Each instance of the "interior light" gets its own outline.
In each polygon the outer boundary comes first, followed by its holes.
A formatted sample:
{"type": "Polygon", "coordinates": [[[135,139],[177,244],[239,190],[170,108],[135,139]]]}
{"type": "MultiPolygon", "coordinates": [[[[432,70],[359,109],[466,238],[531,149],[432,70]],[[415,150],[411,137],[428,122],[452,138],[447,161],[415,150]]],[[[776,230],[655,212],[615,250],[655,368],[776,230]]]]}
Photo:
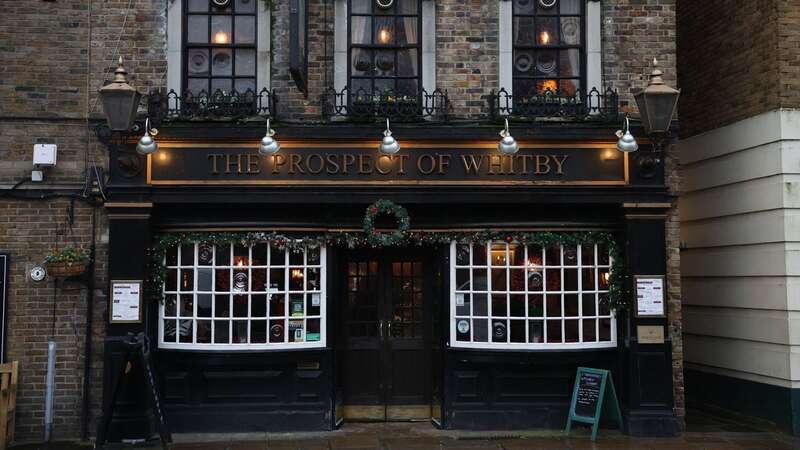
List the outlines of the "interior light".
{"type": "Polygon", "coordinates": [[[549,45],[551,40],[550,32],[546,31],[542,31],[539,36],[539,44],[542,45],[549,45]]]}
{"type": "Polygon", "coordinates": [[[388,29],[384,28],[379,29],[378,37],[379,43],[383,44],[387,44],[390,43],[391,39],[391,33],[388,29]]]}
{"type": "Polygon", "coordinates": [[[218,44],[228,44],[229,42],[229,38],[228,34],[223,31],[220,31],[214,34],[213,43],[218,44]]]}

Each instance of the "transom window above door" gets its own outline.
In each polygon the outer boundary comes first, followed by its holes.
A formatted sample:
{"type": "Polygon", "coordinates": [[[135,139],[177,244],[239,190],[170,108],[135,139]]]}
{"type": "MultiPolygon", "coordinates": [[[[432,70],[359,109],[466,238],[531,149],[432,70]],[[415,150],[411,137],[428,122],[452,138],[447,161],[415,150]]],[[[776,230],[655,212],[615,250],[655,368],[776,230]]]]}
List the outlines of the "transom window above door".
{"type": "Polygon", "coordinates": [[[227,94],[234,90],[240,93],[248,91],[257,92],[257,12],[259,0],[184,0],[182,34],[184,46],[183,57],[183,89],[195,93],[205,92],[211,94],[218,92],[227,94]]]}
{"type": "Polygon", "coordinates": [[[351,92],[356,95],[360,94],[381,95],[389,93],[399,96],[416,97],[421,87],[420,80],[421,50],[420,46],[421,24],[421,0],[349,0],[349,32],[348,43],[349,59],[348,76],[351,92]]]}
{"type": "Polygon", "coordinates": [[[558,93],[564,96],[572,96],[584,89],[583,82],[586,77],[584,68],[585,54],[585,0],[512,0],[513,26],[512,36],[513,50],[513,93],[524,96],[552,94],[558,93]]]}

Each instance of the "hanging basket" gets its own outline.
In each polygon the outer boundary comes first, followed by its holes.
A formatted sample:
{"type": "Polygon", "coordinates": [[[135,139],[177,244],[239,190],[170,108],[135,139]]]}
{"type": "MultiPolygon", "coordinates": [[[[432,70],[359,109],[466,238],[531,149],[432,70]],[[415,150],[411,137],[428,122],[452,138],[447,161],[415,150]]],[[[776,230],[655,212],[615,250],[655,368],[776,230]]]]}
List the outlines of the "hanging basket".
{"type": "Polygon", "coordinates": [[[48,262],[46,269],[48,274],[55,277],[71,277],[78,276],[84,273],[86,269],[86,263],[82,261],[76,262],[48,262]]]}

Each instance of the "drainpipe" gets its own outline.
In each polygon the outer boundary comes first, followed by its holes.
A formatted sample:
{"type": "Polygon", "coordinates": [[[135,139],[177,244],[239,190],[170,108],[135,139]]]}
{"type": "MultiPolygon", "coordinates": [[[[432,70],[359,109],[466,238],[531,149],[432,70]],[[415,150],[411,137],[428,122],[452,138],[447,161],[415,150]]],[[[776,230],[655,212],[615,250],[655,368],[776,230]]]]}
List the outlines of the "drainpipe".
{"type": "Polygon", "coordinates": [[[50,442],[52,436],[53,422],[54,383],[56,351],[56,342],[52,340],[48,342],[48,356],[46,380],[45,416],[44,420],[45,424],[44,437],[45,442],[50,442]]]}

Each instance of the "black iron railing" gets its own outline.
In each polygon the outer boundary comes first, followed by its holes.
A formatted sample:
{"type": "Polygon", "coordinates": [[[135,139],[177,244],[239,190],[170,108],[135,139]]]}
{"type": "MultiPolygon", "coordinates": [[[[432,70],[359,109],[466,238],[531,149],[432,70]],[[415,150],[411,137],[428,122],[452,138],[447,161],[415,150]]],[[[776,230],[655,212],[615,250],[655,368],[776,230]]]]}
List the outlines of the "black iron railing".
{"type": "Polygon", "coordinates": [[[446,91],[437,89],[430,93],[423,89],[418,95],[397,94],[391,91],[385,91],[381,93],[374,93],[361,89],[353,91],[346,87],[337,92],[333,87],[328,89],[321,95],[321,108],[322,114],[325,119],[341,117],[356,121],[371,121],[377,119],[387,118],[397,121],[435,120],[440,121],[447,121],[450,105],[446,91]]]}
{"type": "Polygon", "coordinates": [[[218,90],[213,93],[202,91],[195,93],[188,91],[179,94],[173,90],[165,93],[161,90],[154,90],[147,97],[147,103],[148,115],[155,124],[164,121],[201,120],[238,119],[257,117],[274,117],[276,97],[274,91],[270,91],[265,88],[257,93],[249,89],[244,92],[218,90]]]}
{"type": "Polygon", "coordinates": [[[512,95],[502,88],[497,92],[493,91],[487,98],[491,117],[496,118],[500,116],[513,116],[527,118],[561,118],[575,120],[588,120],[611,121],[618,119],[619,111],[619,97],[616,91],[608,88],[603,91],[593,88],[586,93],[580,91],[570,94],[549,90],[539,93],[512,95]]]}

